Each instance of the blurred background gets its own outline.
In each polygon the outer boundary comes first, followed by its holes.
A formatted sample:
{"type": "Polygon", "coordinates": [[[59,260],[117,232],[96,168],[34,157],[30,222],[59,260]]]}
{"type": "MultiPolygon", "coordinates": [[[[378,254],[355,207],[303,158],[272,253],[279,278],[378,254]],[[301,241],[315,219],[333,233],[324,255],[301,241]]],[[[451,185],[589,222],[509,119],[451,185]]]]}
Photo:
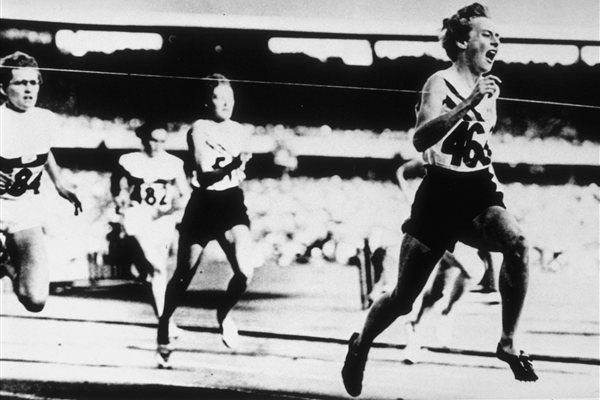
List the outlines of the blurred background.
{"type": "MultiPolygon", "coordinates": [[[[419,187],[418,171],[406,170],[405,194],[398,189],[397,168],[420,156],[410,143],[419,93],[429,74],[450,64],[438,41],[442,20],[470,2],[462,0],[51,0],[0,0],[0,57],[19,49],[36,57],[44,72],[39,105],[58,113],[61,125],[54,152],[66,181],[75,188],[83,203],[84,214],[75,217],[71,206],[51,190],[44,190],[52,295],[41,315],[28,314],[13,297],[8,279],[3,282],[0,392],[11,386],[47,397],[89,398],[89,393],[117,393],[113,384],[138,383],[130,399],[158,390],[156,384],[164,384],[165,398],[177,398],[172,386],[241,388],[245,392],[268,389],[287,394],[310,392],[309,399],[344,393],[338,375],[349,333],[364,323],[363,309],[382,292],[394,288],[402,223],[409,215],[412,194],[419,187]],[[241,351],[222,350],[214,313],[231,273],[220,247],[209,244],[203,263],[174,319],[184,331],[177,344],[176,369],[171,373],[154,369],[155,317],[139,279],[119,244],[109,179],[120,155],[141,148],[133,131],[150,115],[161,115],[169,122],[167,151],[187,160],[185,134],[199,114],[203,77],[216,71],[230,77],[237,98],[233,119],[247,125],[253,132],[248,150],[254,152],[243,185],[259,269],[234,314],[246,343],[241,351]],[[51,390],[53,380],[82,385],[81,395],[68,397],[68,389],[51,390]],[[98,392],[89,389],[92,382],[109,382],[98,392]]],[[[452,314],[456,330],[431,318],[423,344],[433,352],[419,366],[402,367],[400,351],[409,338],[403,324],[397,323],[378,338],[365,395],[388,398],[598,398],[600,354],[600,190],[600,3],[596,0],[488,0],[489,7],[503,40],[492,72],[502,80],[497,126],[491,140],[497,176],[503,184],[506,205],[519,221],[530,242],[530,287],[520,326],[520,345],[532,355],[543,378],[535,385],[511,384],[506,366],[495,359],[493,351],[500,328],[500,297],[492,282],[477,288],[475,278],[452,314]]],[[[470,271],[485,272],[475,251],[457,245],[456,255],[470,271]]],[[[174,233],[169,269],[173,270],[177,244],[174,233]]],[[[501,256],[491,255],[497,275],[501,256]]]]}
{"type": "MultiPolygon", "coordinates": [[[[110,214],[109,174],[121,154],[140,147],[132,131],[149,115],[161,113],[169,122],[168,150],[185,159],[185,132],[198,115],[202,77],[217,71],[232,79],[237,101],[233,119],[254,127],[251,150],[256,154],[248,167],[247,197],[260,259],[284,266],[313,259],[344,264],[363,248],[363,240],[377,232],[383,247],[399,243],[401,222],[408,216],[409,204],[395,186],[395,170],[404,161],[418,156],[409,141],[419,92],[429,74],[450,64],[437,40],[442,19],[453,14],[464,2],[408,1],[311,1],[134,1],[67,1],[2,1],[0,40],[3,55],[19,50],[34,55],[45,70],[39,105],[59,113],[62,123],[55,157],[85,200],[86,215],[78,219],[70,217],[68,207],[55,198],[49,199],[48,235],[57,242],[80,242],[80,246],[57,246],[56,260],[64,269],[54,274],[57,281],[90,275],[89,262],[97,269],[107,251],[110,214]]],[[[573,2],[521,1],[492,2],[488,4],[503,36],[503,44],[493,72],[503,80],[493,143],[498,176],[506,185],[508,203],[534,239],[534,244],[585,263],[592,274],[597,274],[600,116],[600,73],[599,2],[581,0],[573,2]]],[[[113,272],[90,273],[109,278],[113,272]]],[[[577,261],[563,262],[564,269],[577,261]]]]}

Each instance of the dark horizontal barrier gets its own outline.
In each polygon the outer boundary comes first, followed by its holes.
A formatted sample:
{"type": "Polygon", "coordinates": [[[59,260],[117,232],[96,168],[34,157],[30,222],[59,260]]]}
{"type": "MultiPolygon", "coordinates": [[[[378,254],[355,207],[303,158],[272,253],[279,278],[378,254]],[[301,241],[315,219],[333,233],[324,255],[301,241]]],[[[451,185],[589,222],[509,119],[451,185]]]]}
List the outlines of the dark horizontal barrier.
{"type": "MultiPolygon", "coordinates": [[[[295,176],[320,177],[340,176],[345,179],[357,177],[373,180],[395,180],[395,169],[400,165],[391,159],[314,156],[298,156],[298,168],[289,175],[295,176]]],[[[532,184],[553,185],[571,183],[579,185],[600,184],[600,165],[573,165],[551,164],[541,165],[522,163],[515,164],[501,163],[495,163],[494,166],[499,180],[505,183],[518,182],[526,184],[532,184]]],[[[118,159],[121,155],[133,150],[113,150],[101,147],[94,149],[81,149],[63,148],[54,150],[58,164],[66,168],[78,170],[91,170],[101,172],[110,172],[117,164],[118,159]]],[[[281,176],[284,169],[274,163],[273,153],[259,153],[254,154],[246,169],[247,178],[276,178],[281,176]]],[[[176,151],[171,153],[185,160],[185,151],[176,151]]]]}

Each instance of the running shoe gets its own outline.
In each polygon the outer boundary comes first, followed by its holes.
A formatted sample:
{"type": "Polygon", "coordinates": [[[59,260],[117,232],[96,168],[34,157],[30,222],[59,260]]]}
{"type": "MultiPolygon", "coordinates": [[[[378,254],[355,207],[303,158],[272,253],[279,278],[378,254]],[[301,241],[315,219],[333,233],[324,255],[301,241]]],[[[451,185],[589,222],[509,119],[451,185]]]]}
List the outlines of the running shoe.
{"type": "Polygon", "coordinates": [[[404,326],[405,331],[406,335],[406,344],[405,348],[402,353],[403,357],[403,363],[409,365],[415,364],[419,362],[422,358],[423,349],[418,335],[415,328],[415,323],[412,321],[408,321],[404,326]]]}
{"type": "Polygon", "coordinates": [[[240,340],[239,333],[235,323],[229,314],[220,324],[220,328],[221,338],[225,346],[231,349],[239,348],[240,340]]]}
{"type": "Polygon", "coordinates": [[[170,356],[173,350],[173,348],[168,344],[158,344],[157,347],[155,358],[159,369],[171,369],[172,367],[170,363],[170,356]]]}
{"type": "Polygon", "coordinates": [[[357,332],[353,333],[348,342],[348,350],[341,373],[345,388],[348,394],[354,397],[360,395],[362,388],[362,384],[365,366],[367,359],[365,355],[359,353],[355,343],[359,335],[357,332]]]}

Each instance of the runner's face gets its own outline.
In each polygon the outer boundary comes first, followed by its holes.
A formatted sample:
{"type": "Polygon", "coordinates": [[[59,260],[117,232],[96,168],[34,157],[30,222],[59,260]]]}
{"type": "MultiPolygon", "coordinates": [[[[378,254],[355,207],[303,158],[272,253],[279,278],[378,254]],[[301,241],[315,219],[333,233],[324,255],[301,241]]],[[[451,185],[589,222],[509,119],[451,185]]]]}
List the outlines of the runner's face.
{"type": "Polygon", "coordinates": [[[9,102],[16,108],[23,111],[26,111],[35,106],[37,101],[40,86],[39,81],[39,72],[36,68],[30,67],[12,69],[12,78],[5,89],[6,94],[9,102]]]}
{"type": "Polygon", "coordinates": [[[227,85],[219,85],[213,89],[213,93],[211,99],[212,109],[214,113],[214,117],[218,120],[222,121],[227,120],[231,118],[235,101],[233,91],[231,87],[227,85]]]}
{"type": "Polygon", "coordinates": [[[491,70],[499,48],[500,42],[500,38],[495,25],[491,19],[484,17],[478,17],[470,20],[471,29],[466,49],[466,59],[472,71],[478,74],[488,73],[491,70]]]}
{"type": "Polygon", "coordinates": [[[149,138],[143,144],[145,150],[148,155],[153,156],[163,151],[164,151],[164,145],[166,141],[167,133],[164,129],[154,129],[151,133],[149,138]]]}

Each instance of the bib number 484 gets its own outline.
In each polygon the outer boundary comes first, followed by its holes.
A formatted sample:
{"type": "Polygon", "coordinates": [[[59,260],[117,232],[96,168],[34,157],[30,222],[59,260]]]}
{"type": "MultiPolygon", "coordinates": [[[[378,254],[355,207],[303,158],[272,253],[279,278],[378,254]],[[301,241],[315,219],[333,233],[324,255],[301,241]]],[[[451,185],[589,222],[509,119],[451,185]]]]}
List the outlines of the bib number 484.
{"type": "Polygon", "coordinates": [[[41,170],[38,174],[34,179],[32,179],[33,173],[30,169],[26,168],[21,168],[13,177],[13,181],[11,185],[5,190],[1,194],[5,193],[17,197],[22,195],[28,190],[32,190],[35,194],[39,194],[40,183],[42,174],[41,170]]]}

